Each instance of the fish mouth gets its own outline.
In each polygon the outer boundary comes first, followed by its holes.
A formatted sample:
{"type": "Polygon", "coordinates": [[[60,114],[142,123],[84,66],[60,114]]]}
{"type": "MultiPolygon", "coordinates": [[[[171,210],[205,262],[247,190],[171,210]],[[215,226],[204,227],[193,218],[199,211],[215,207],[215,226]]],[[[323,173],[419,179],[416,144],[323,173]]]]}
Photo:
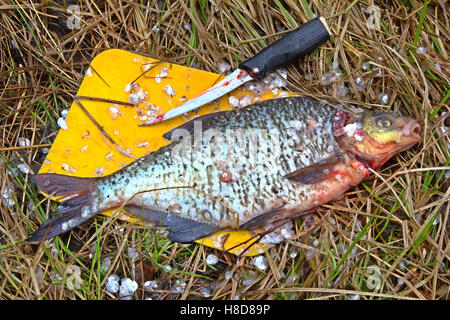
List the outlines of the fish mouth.
{"type": "Polygon", "coordinates": [[[402,130],[399,134],[398,142],[396,147],[385,153],[391,155],[393,155],[406,150],[418,143],[421,139],[421,127],[419,123],[414,120],[410,120],[407,124],[403,126],[402,130]]]}
{"type": "Polygon", "coordinates": [[[372,168],[376,168],[380,166],[385,163],[388,159],[397,154],[408,149],[419,142],[421,139],[421,127],[419,123],[415,120],[411,120],[403,126],[398,134],[396,141],[392,141],[384,144],[382,143],[378,143],[372,139],[368,135],[365,139],[368,144],[372,146],[379,151],[385,149],[385,151],[370,155],[365,154],[358,151],[352,150],[357,156],[363,159],[367,160],[372,168]]]}
{"type": "Polygon", "coordinates": [[[419,123],[416,121],[412,120],[405,125],[400,133],[399,138],[400,143],[404,144],[405,143],[407,144],[412,143],[414,144],[420,141],[421,137],[420,135],[421,131],[421,127],[419,123]]]}

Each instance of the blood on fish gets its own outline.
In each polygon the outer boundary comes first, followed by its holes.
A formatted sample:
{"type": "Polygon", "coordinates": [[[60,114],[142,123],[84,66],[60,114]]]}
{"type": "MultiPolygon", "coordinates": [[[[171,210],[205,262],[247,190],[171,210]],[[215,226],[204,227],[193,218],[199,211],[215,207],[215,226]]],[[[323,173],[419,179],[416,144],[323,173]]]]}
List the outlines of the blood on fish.
{"type": "Polygon", "coordinates": [[[226,183],[230,183],[232,180],[232,176],[231,172],[227,171],[226,171],[222,173],[219,178],[221,182],[226,183]]]}
{"type": "Polygon", "coordinates": [[[354,135],[353,135],[355,139],[355,140],[360,141],[362,141],[363,140],[365,135],[363,131],[362,130],[359,130],[355,131],[354,135]]]}
{"type": "Polygon", "coordinates": [[[317,127],[317,121],[313,120],[315,119],[311,119],[307,121],[308,125],[307,129],[310,131],[312,131],[316,129],[317,127]]]}
{"type": "Polygon", "coordinates": [[[364,176],[367,177],[371,174],[370,169],[369,171],[365,164],[360,161],[356,160],[352,160],[350,164],[354,169],[359,171],[359,172],[363,173],[364,176]]]}
{"type": "Polygon", "coordinates": [[[343,111],[338,111],[335,116],[334,119],[335,120],[333,123],[333,134],[336,136],[342,135],[344,132],[344,127],[346,123],[350,118],[349,114],[343,111]]]}

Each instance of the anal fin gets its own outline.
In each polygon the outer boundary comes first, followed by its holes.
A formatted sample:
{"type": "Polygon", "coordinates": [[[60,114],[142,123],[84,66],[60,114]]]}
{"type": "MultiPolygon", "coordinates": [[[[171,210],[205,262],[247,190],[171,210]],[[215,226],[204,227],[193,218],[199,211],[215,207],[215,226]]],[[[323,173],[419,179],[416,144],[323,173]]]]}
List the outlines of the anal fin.
{"type": "Polygon", "coordinates": [[[220,227],[211,224],[203,223],[180,217],[176,215],[160,211],[145,207],[134,205],[125,205],[125,210],[137,218],[143,219],[147,222],[151,222],[158,226],[166,227],[170,231],[169,238],[175,242],[187,243],[209,235],[221,229],[220,227]]]}
{"type": "Polygon", "coordinates": [[[275,208],[260,214],[254,218],[246,222],[239,227],[242,229],[251,229],[267,225],[276,221],[280,219],[280,215],[282,208],[283,210],[284,205],[282,205],[275,208]]]}

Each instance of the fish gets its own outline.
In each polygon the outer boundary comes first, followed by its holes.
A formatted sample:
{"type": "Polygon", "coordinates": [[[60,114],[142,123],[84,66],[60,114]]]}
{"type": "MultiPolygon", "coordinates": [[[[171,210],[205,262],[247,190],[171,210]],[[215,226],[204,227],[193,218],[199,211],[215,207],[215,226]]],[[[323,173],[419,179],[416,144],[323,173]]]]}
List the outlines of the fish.
{"type": "Polygon", "coordinates": [[[45,240],[67,232],[107,209],[122,207],[132,216],[168,230],[168,238],[175,242],[189,243],[220,230],[252,229],[282,224],[301,214],[313,212],[321,205],[342,198],[347,190],[359,184],[393,156],[417,144],[421,138],[421,127],[418,121],[397,112],[366,111],[359,113],[352,113],[310,97],[288,97],[262,101],[238,110],[227,110],[200,116],[164,134],[171,143],[135,161],[108,176],[87,178],[51,173],[34,174],[29,178],[43,193],[59,198],[62,202],[52,216],[58,216],[47,220],[26,240],[30,242],[45,240]]]}

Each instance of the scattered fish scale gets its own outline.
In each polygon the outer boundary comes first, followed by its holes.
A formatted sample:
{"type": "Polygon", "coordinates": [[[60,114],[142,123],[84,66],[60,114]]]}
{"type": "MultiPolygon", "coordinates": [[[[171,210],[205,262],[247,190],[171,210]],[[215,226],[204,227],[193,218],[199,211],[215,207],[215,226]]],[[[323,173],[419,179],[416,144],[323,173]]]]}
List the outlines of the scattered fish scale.
{"type": "Polygon", "coordinates": [[[258,270],[263,271],[267,269],[268,265],[267,259],[263,256],[262,255],[255,257],[252,259],[252,263],[258,270]]]}
{"type": "Polygon", "coordinates": [[[132,260],[134,261],[135,260],[139,259],[140,255],[138,251],[133,247],[129,247],[128,250],[128,257],[132,260]]]}
{"type": "Polygon", "coordinates": [[[31,141],[27,138],[21,137],[19,137],[18,141],[18,145],[22,147],[25,146],[29,146],[31,145],[31,141]]]}
{"type": "Polygon", "coordinates": [[[217,66],[219,71],[219,73],[224,74],[230,70],[231,69],[231,65],[227,62],[226,61],[222,61],[220,62],[219,62],[217,66]]]}
{"type": "Polygon", "coordinates": [[[380,93],[378,97],[378,102],[381,104],[386,105],[389,101],[389,97],[388,95],[384,93],[380,93]]]}
{"type": "Polygon", "coordinates": [[[106,288],[107,290],[112,293],[117,293],[119,290],[120,285],[119,284],[119,280],[120,280],[119,276],[115,274],[111,274],[107,279],[106,284],[105,282],[106,288]]]}
{"type": "Polygon", "coordinates": [[[132,280],[128,278],[123,278],[122,280],[121,278],[121,283],[119,289],[119,296],[120,296],[122,300],[131,300],[134,293],[137,290],[138,286],[137,282],[132,280]]]}
{"type": "Polygon", "coordinates": [[[186,287],[186,283],[182,280],[177,279],[174,283],[172,289],[172,293],[177,293],[175,294],[182,293],[183,293],[186,287]]]}
{"type": "Polygon", "coordinates": [[[7,207],[11,207],[14,206],[15,203],[14,198],[14,188],[13,186],[9,186],[7,182],[4,187],[3,193],[2,196],[2,204],[7,207]]]}
{"type": "Polygon", "coordinates": [[[57,123],[60,128],[64,130],[67,130],[68,128],[68,126],[66,120],[63,118],[58,118],[57,123]]]}
{"type": "Polygon", "coordinates": [[[358,92],[359,90],[360,92],[365,90],[366,86],[364,79],[361,77],[357,77],[355,80],[355,86],[358,92]]]}
{"type": "Polygon", "coordinates": [[[209,254],[206,259],[206,263],[210,265],[214,265],[218,263],[218,257],[213,254],[209,254]]]}

